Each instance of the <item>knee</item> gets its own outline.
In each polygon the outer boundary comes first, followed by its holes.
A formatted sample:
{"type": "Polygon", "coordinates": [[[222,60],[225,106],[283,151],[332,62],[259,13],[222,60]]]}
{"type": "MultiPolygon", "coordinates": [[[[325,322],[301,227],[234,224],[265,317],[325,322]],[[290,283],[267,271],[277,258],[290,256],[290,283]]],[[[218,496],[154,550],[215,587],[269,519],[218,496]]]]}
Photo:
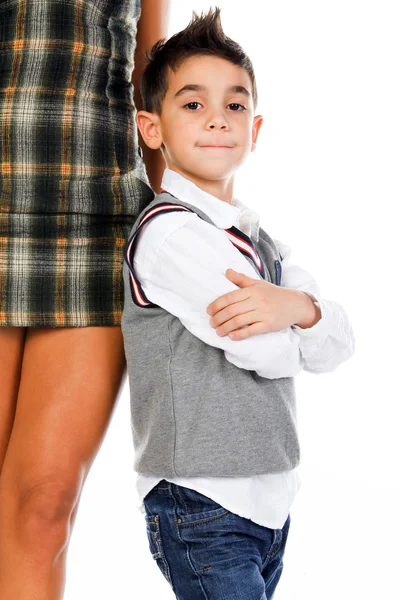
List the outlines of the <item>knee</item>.
{"type": "Polygon", "coordinates": [[[47,548],[60,549],[64,546],[68,539],[71,515],[78,500],[78,492],[79,486],[76,481],[58,479],[45,481],[29,486],[22,486],[18,491],[15,508],[16,526],[20,539],[23,539],[25,544],[31,546],[40,546],[43,550],[47,548]]]}

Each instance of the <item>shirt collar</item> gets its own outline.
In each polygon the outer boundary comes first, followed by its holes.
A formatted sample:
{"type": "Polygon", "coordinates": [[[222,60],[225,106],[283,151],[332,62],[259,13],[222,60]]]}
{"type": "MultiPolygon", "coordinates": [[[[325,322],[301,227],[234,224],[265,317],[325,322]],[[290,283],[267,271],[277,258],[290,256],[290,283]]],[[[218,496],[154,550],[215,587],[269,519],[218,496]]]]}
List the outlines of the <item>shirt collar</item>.
{"type": "Polygon", "coordinates": [[[217,227],[221,229],[228,229],[234,226],[238,227],[244,233],[258,242],[259,222],[259,215],[252,211],[236,198],[234,198],[232,204],[223,201],[201,189],[192,182],[173,170],[167,168],[164,172],[162,180],[161,187],[176,197],[198,208],[208,215],[217,227]]]}

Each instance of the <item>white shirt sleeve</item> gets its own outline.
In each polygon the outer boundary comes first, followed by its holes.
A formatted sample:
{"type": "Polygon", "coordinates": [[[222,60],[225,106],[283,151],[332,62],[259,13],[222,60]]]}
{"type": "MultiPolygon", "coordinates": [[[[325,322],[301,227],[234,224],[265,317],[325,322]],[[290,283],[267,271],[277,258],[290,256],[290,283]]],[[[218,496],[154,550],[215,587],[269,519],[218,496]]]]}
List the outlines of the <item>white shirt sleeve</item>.
{"type": "Polygon", "coordinates": [[[306,293],[314,300],[321,310],[321,318],[313,327],[304,329],[293,325],[292,330],[301,338],[300,345],[300,352],[305,362],[304,370],[316,373],[333,371],[337,366],[352,356],[355,348],[354,334],[347,316],[343,308],[335,302],[321,298],[319,288],[316,282],[308,272],[297,265],[291,264],[291,248],[278,240],[274,239],[282,258],[282,286],[300,290],[306,293]]]}
{"type": "Polygon", "coordinates": [[[280,331],[261,334],[242,340],[231,340],[228,336],[220,337],[209,323],[211,317],[206,311],[208,305],[218,297],[239,288],[225,277],[225,272],[229,267],[255,278],[262,279],[249,262],[231,243],[225,233],[201,219],[194,213],[179,212],[162,214],[145,225],[140,233],[134,256],[134,266],[135,272],[148,299],[177,317],[191,333],[206,343],[223,350],[227,360],[240,368],[256,371],[260,376],[272,379],[295,376],[303,369],[304,361],[299,350],[301,338],[290,327],[280,331]]]}
{"type": "Polygon", "coordinates": [[[317,284],[308,272],[295,265],[290,265],[290,247],[274,239],[282,256],[282,286],[299,289],[310,295],[319,305],[322,317],[316,325],[308,329],[293,326],[280,331],[261,334],[242,340],[231,340],[228,336],[220,337],[209,323],[211,317],[206,311],[208,305],[217,298],[238,288],[224,276],[228,267],[256,279],[262,278],[249,262],[231,243],[225,233],[201,219],[194,213],[180,212],[162,214],[144,226],[140,233],[134,257],[134,269],[148,299],[177,317],[191,333],[206,343],[223,350],[227,360],[240,368],[256,371],[259,375],[270,379],[295,376],[303,369],[317,373],[331,371],[354,352],[354,339],[346,314],[337,303],[321,299],[317,284]]]}

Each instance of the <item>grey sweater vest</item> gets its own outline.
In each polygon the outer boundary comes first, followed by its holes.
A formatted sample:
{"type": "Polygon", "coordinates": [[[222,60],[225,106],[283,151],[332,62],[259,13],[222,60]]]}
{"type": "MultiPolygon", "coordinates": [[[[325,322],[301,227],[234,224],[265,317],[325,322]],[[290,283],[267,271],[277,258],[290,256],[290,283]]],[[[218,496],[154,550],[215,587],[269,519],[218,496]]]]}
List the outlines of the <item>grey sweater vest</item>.
{"type": "MultiPolygon", "coordinates": [[[[226,359],[223,350],[206,344],[187,330],[178,318],[156,305],[139,306],[134,299],[133,268],[134,242],[142,217],[155,207],[164,203],[181,206],[194,212],[202,219],[215,226],[208,216],[196,207],[181,201],[165,192],[157,196],[139,216],[132,229],[124,253],[123,273],[125,298],[122,319],[122,327],[128,371],[131,402],[132,428],[135,456],[134,469],[142,474],[162,477],[191,476],[241,477],[292,470],[299,463],[299,446],[296,426],[294,378],[266,379],[255,372],[238,368],[226,359]]],[[[280,272],[279,253],[272,239],[260,228],[259,241],[252,243],[263,263],[265,279],[279,286],[280,272]]],[[[246,256],[256,270],[254,262],[246,256]]]]}

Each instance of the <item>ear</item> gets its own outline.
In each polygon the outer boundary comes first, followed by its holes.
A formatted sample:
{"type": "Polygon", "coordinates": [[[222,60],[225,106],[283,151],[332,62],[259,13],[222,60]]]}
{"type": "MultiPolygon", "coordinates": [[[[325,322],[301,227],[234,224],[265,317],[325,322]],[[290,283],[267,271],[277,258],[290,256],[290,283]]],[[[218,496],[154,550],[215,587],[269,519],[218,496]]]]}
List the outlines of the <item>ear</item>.
{"type": "Polygon", "coordinates": [[[160,130],[160,117],[156,114],[141,110],[137,114],[136,119],[139,130],[144,141],[148,147],[155,150],[160,148],[162,144],[162,138],[160,130]]]}
{"type": "Polygon", "coordinates": [[[254,151],[256,147],[256,142],[258,137],[259,131],[263,122],[263,117],[260,115],[258,115],[254,117],[252,130],[252,146],[251,151],[254,151]]]}

